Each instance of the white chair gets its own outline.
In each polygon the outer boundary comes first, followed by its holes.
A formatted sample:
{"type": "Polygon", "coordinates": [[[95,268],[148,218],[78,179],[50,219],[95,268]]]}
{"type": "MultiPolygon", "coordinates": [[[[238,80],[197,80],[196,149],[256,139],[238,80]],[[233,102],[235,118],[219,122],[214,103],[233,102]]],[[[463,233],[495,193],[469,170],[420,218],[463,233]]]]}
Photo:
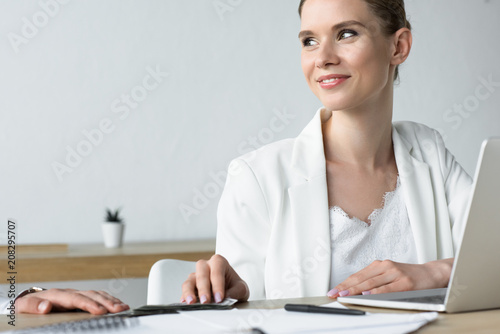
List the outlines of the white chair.
{"type": "Polygon", "coordinates": [[[182,294],[182,283],[187,279],[188,275],[196,270],[196,262],[167,259],[156,261],[150,271],[148,280],[147,303],[149,305],[161,305],[179,302],[182,294]]]}

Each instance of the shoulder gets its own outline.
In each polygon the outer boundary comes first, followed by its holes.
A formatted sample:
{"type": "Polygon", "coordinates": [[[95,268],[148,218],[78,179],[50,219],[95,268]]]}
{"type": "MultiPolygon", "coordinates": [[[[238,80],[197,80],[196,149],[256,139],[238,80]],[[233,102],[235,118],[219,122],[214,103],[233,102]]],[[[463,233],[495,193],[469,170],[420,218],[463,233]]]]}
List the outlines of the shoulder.
{"type": "Polygon", "coordinates": [[[231,161],[228,168],[228,180],[226,187],[240,188],[236,191],[244,191],[246,196],[254,195],[259,193],[265,197],[271,199],[279,198],[279,193],[290,184],[294,178],[293,168],[291,163],[294,143],[295,139],[285,139],[264,146],[253,151],[247,153],[231,161]]]}
{"type": "Polygon", "coordinates": [[[393,134],[393,138],[400,137],[408,149],[412,151],[414,156],[422,158],[435,156],[435,154],[442,154],[446,149],[445,144],[443,139],[438,131],[426,125],[420,123],[408,121],[393,122],[393,128],[397,134],[395,137],[393,134]]]}
{"type": "Polygon", "coordinates": [[[393,139],[396,157],[398,160],[408,159],[410,156],[415,159],[428,165],[431,170],[446,177],[453,165],[454,157],[446,148],[443,138],[437,130],[423,124],[409,121],[393,122],[393,139]]]}
{"type": "Polygon", "coordinates": [[[318,158],[318,155],[323,155],[323,141],[321,125],[323,117],[328,117],[328,114],[324,108],[320,108],[305,127],[296,137],[280,140],[266,145],[244,154],[234,160],[244,161],[251,167],[258,168],[264,164],[268,167],[275,166],[289,167],[292,161],[294,154],[302,159],[309,158],[318,158]]]}
{"type": "Polygon", "coordinates": [[[400,135],[409,140],[419,141],[420,138],[434,137],[438,131],[424,124],[410,121],[399,121],[393,123],[393,127],[398,131],[400,135]]]}
{"type": "Polygon", "coordinates": [[[402,122],[397,122],[393,123],[393,128],[395,132],[393,136],[395,151],[399,153],[399,159],[410,156],[428,165],[431,171],[441,175],[444,181],[448,180],[448,176],[452,174],[460,176],[464,174],[464,179],[468,178],[467,174],[456,160],[453,154],[447,149],[444,141],[440,133],[436,130],[423,124],[407,121],[402,122]]]}
{"type": "Polygon", "coordinates": [[[263,168],[278,164],[285,165],[290,161],[294,146],[295,138],[289,138],[274,142],[266,145],[242,155],[233,160],[233,162],[238,161],[242,162],[253,169],[263,168]]]}

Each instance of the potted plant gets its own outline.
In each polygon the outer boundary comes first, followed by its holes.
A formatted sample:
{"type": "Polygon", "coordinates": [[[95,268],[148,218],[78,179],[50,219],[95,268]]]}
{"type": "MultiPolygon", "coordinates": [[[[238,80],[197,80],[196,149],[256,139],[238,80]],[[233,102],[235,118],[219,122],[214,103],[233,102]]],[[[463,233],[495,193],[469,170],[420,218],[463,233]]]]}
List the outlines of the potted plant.
{"type": "Polygon", "coordinates": [[[105,221],[102,225],[103,236],[104,240],[105,247],[110,248],[117,248],[122,246],[125,225],[123,219],[120,215],[120,209],[117,209],[114,211],[107,208],[106,213],[105,221]]]}

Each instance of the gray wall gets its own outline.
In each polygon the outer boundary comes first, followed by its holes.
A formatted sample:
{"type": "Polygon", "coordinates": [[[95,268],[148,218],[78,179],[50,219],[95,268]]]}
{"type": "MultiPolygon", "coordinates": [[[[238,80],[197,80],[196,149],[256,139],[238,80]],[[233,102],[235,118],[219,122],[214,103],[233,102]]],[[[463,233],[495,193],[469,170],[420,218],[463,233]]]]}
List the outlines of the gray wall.
{"type": "MultiPolygon", "coordinates": [[[[18,218],[18,243],[89,243],[102,241],[100,229],[105,207],[122,207],[127,224],[126,241],[185,239],[214,237],[216,229],[216,208],[229,160],[251,149],[279,139],[296,136],[321,105],[305,84],[300,67],[299,19],[296,10],[298,1],[284,0],[140,0],[34,1],[3,0],[0,5],[0,219],[18,218]]],[[[500,0],[407,0],[408,11],[414,28],[414,46],[409,60],[401,69],[402,79],[396,90],[395,118],[421,122],[441,130],[450,149],[469,172],[473,173],[481,141],[487,136],[500,135],[500,69],[498,62],[500,47],[500,0]],[[489,80],[495,83],[483,86],[489,80]]]]}

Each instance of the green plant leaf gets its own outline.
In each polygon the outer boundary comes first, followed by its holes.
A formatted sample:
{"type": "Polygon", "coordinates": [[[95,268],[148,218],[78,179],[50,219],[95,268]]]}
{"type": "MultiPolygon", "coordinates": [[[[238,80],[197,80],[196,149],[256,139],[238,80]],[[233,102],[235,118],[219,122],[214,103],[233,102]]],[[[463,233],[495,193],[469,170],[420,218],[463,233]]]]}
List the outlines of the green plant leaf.
{"type": "Polygon", "coordinates": [[[108,208],[106,208],[106,215],[105,220],[106,222],[121,223],[123,222],[123,218],[121,217],[120,216],[120,211],[121,209],[119,208],[114,211],[108,208]]]}

